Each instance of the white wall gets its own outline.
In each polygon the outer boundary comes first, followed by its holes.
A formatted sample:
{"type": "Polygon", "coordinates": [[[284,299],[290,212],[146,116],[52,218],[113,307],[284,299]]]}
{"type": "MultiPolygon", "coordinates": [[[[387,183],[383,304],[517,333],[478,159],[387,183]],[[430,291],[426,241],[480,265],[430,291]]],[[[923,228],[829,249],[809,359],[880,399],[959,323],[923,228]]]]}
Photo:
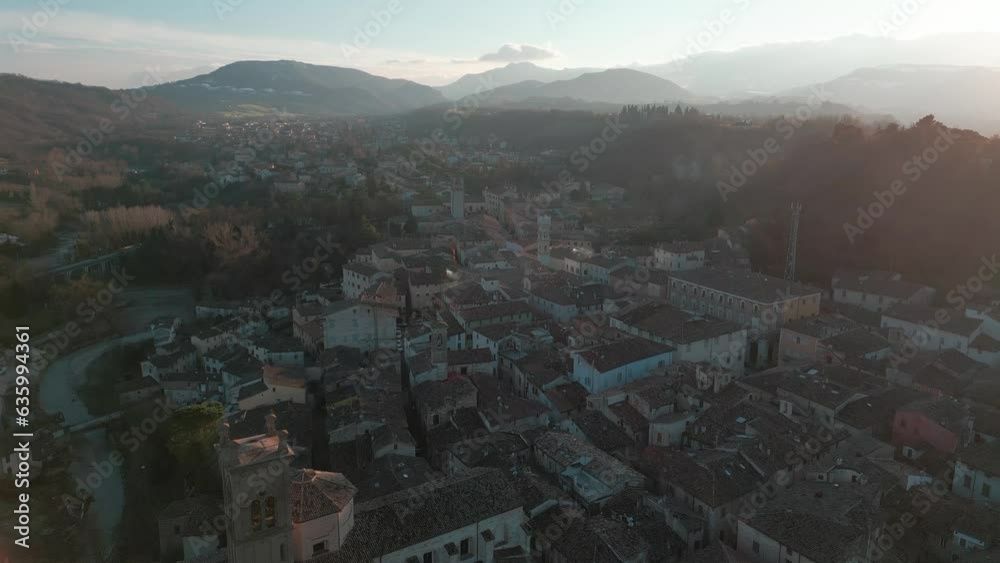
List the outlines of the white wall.
{"type": "Polygon", "coordinates": [[[988,476],[983,472],[960,462],[956,463],[953,484],[953,493],[963,498],[971,499],[977,504],[984,504],[988,503],[1000,505],[1000,476],[988,476]],[[989,489],[989,496],[984,495],[984,483],[989,489]],[[967,478],[970,482],[966,486],[967,478]]]}
{"type": "MultiPolygon", "coordinates": [[[[522,527],[525,517],[522,508],[518,508],[495,516],[381,557],[379,561],[383,563],[406,563],[408,558],[415,557],[421,562],[425,553],[432,551],[434,563],[451,561],[444,547],[448,542],[460,546],[462,539],[470,539],[470,561],[481,561],[485,563],[493,563],[493,551],[496,546],[505,543],[505,547],[520,546],[527,551],[526,539],[522,527]],[[481,534],[488,529],[494,534],[494,541],[489,543],[484,541],[481,534]]],[[[466,560],[459,554],[456,558],[461,561],[466,560]]]]}
{"type": "Polygon", "coordinates": [[[603,391],[642,379],[648,375],[650,371],[659,367],[669,365],[671,361],[671,353],[667,352],[657,355],[622,366],[608,372],[600,373],[578,354],[573,354],[574,362],[573,379],[585,387],[591,394],[605,392],[603,391]]]}

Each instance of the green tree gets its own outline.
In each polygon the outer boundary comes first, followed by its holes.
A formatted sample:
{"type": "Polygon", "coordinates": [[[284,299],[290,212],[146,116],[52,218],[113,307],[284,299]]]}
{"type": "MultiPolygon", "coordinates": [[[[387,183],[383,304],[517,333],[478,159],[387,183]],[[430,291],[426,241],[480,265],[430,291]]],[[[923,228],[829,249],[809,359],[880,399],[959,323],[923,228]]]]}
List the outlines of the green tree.
{"type": "Polygon", "coordinates": [[[223,405],[217,402],[207,402],[179,409],[172,415],[165,429],[167,450],[185,477],[197,490],[207,493],[212,492],[217,487],[216,456],[214,445],[218,440],[218,424],[224,413],[223,405]]]}

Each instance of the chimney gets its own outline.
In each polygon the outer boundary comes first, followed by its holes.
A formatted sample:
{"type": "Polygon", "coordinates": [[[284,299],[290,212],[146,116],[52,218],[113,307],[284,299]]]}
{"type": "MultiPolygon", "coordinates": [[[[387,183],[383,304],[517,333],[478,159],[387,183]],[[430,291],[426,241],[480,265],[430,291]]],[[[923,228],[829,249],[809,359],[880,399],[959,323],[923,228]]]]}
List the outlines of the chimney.
{"type": "Polygon", "coordinates": [[[272,410],[265,418],[265,434],[272,437],[277,435],[276,423],[277,417],[275,413],[272,410]]]}

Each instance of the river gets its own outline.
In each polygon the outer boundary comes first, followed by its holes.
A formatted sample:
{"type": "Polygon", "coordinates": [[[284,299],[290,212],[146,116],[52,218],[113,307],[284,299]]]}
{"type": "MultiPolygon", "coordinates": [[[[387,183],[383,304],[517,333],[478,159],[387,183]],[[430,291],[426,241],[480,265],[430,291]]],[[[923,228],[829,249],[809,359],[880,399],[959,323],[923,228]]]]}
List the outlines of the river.
{"type": "MultiPolygon", "coordinates": [[[[88,366],[106,352],[118,346],[135,343],[150,339],[151,335],[146,328],[151,320],[162,315],[176,315],[187,323],[193,316],[193,301],[189,290],[172,288],[140,289],[129,289],[122,300],[126,307],[120,314],[124,321],[122,328],[131,335],[94,344],[55,359],[44,372],[39,389],[41,408],[48,413],[63,413],[67,425],[79,424],[95,418],[77,395],[76,388],[83,384],[88,366]]],[[[115,545],[115,533],[120,522],[124,507],[124,487],[120,470],[116,469],[108,477],[101,477],[100,485],[93,490],[93,499],[86,516],[100,534],[100,545],[96,547],[105,554],[115,545]]],[[[84,481],[95,472],[93,464],[108,461],[114,450],[103,427],[70,437],[74,459],[70,462],[70,471],[73,476],[84,481]]]]}
{"type": "MultiPolygon", "coordinates": [[[[108,350],[120,345],[138,342],[149,338],[148,332],[102,342],[79,350],[57,359],[46,369],[40,385],[40,400],[43,410],[52,413],[60,412],[64,415],[66,424],[73,425],[89,421],[94,418],[77,396],[76,388],[83,383],[87,367],[108,350]]],[[[100,485],[93,490],[93,499],[86,516],[97,528],[100,533],[100,547],[104,553],[114,544],[114,535],[121,518],[124,505],[124,492],[121,472],[117,469],[106,477],[101,477],[100,485]]],[[[74,477],[85,482],[95,471],[93,464],[107,461],[114,451],[103,427],[88,432],[71,436],[75,459],[71,462],[70,471],[74,477]]]]}

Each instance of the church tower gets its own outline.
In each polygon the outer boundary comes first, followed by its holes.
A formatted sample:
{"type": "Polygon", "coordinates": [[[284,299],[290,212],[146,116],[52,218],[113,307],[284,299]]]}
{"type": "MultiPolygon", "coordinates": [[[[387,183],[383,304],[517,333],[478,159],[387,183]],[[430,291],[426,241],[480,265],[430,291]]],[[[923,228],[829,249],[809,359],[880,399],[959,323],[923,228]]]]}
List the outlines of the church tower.
{"type": "Polygon", "coordinates": [[[550,262],[550,255],[551,217],[547,215],[539,215],[537,221],[538,232],[537,247],[537,252],[538,260],[544,265],[549,266],[550,262]]]}
{"type": "Polygon", "coordinates": [[[452,183],[451,194],[451,206],[452,218],[456,220],[463,220],[465,217],[465,211],[464,198],[465,194],[464,189],[464,180],[460,178],[455,178],[452,183]]]}
{"type": "Polygon", "coordinates": [[[229,563],[275,563],[292,561],[292,525],[289,492],[293,470],[290,465],[295,455],[288,443],[288,431],[277,431],[276,416],[272,413],[266,417],[264,434],[236,440],[229,438],[229,424],[223,424],[220,430],[220,441],[216,446],[222,479],[227,526],[227,555],[229,563]]]}

